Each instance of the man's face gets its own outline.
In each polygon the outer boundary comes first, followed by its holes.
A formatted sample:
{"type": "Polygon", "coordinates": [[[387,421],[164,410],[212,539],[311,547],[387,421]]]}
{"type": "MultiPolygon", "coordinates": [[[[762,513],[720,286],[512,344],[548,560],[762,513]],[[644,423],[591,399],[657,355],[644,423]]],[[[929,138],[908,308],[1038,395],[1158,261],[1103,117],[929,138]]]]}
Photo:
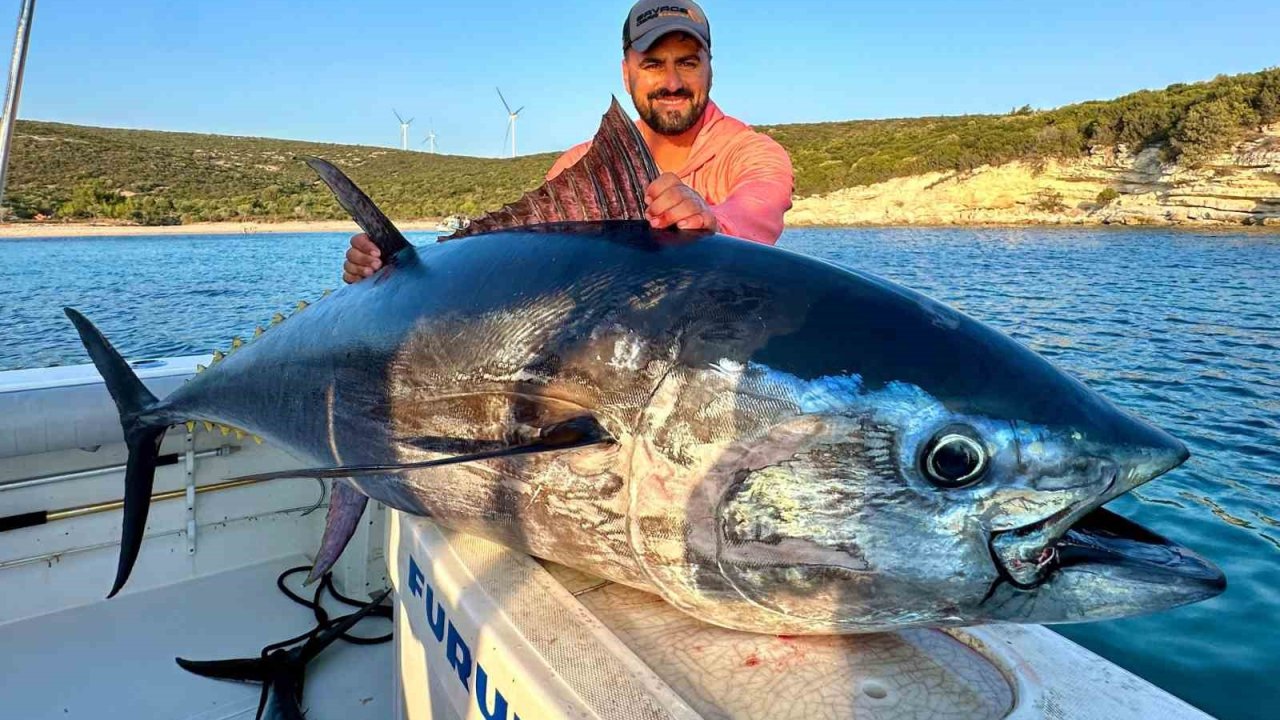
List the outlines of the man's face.
{"type": "Polygon", "coordinates": [[[697,40],[688,34],[675,32],[661,38],[645,52],[641,53],[633,48],[627,50],[623,62],[624,79],[639,115],[650,128],[663,135],[679,135],[690,129],[702,116],[707,104],[712,80],[710,56],[697,40]]]}

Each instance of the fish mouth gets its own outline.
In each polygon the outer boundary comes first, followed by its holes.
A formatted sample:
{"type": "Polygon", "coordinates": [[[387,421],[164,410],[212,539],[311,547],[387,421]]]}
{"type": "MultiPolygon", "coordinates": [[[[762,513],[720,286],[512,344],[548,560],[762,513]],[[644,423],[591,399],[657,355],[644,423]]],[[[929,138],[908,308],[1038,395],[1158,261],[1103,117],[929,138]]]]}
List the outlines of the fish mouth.
{"type": "Polygon", "coordinates": [[[989,540],[989,551],[1000,576],[992,586],[1006,583],[1020,590],[1034,590],[1064,573],[1091,572],[1095,577],[1118,584],[1142,583],[1171,586],[1189,598],[1203,599],[1223,592],[1226,581],[1223,572],[1191,550],[1103,507],[1107,502],[1179,466],[1190,456],[1184,445],[1175,441],[1161,448],[1147,448],[1116,458],[1110,479],[1102,491],[1089,501],[1063,509],[1041,520],[1019,528],[994,533],[989,540]]]}
{"type": "Polygon", "coordinates": [[[1226,578],[1221,570],[1191,550],[1176,544],[1127,518],[1099,507],[1085,516],[1057,542],[1056,562],[1059,570],[1081,567],[1109,566],[1132,576],[1145,576],[1148,582],[1178,583],[1191,588],[1197,588],[1211,597],[1226,590],[1226,578]]]}
{"type": "Polygon", "coordinates": [[[1034,590],[1064,572],[1083,571],[1131,582],[1180,586],[1189,597],[1188,602],[1214,596],[1225,590],[1226,578],[1221,570],[1188,548],[1179,545],[1131,520],[1099,506],[1079,517],[1058,537],[1045,541],[1029,558],[1011,548],[1027,548],[1060,520],[1059,514],[1028,527],[998,534],[991,539],[991,551],[1003,581],[1021,590],[1034,590]]]}

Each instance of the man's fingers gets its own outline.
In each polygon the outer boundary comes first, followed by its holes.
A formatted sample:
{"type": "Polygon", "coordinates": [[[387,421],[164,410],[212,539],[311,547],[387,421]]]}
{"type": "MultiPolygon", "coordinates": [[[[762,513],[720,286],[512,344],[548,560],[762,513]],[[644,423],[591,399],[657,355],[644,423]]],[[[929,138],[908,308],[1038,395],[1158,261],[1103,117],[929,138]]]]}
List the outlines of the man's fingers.
{"type": "Polygon", "coordinates": [[[365,254],[380,258],[380,251],[375,243],[364,232],[356,235],[352,236],[350,243],[353,249],[357,249],[365,254]]]}
{"type": "Polygon", "coordinates": [[[368,238],[367,234],[361,233],[351,237],[350,246],[346,253],[343,269],[343,281],[349,284],[369,276],[379,269],[382,265],[380,258],[381,253],[377,246],[368,238]]]}
{"type": "Polygon", "coordinates": [[[363,252],[359,248],[351,247],[346,254],[346,262],[350,264],[362,267],[367,267],[375,270],[381,267],[381,260],[376,256],[363,252]]]}
{"type": "Polygon", "coordinates": [[[669,214],[678,207],[695,199],[696,194],[686,186],[681,185],[674,188],[668,189],[648,204],[648,214],[652,217],[657,217],[665,214],[669,214]]]}
{"type": "Polygon", "coordinates": [[[665,192],[669,189],[678,185],[682,184],[677,175],[671,172],[667,172],[660,175],[651,183],[646,188],[645,195],[646,204],[650,204],[657,199],[665,192]]]}
{"type": "Polygon", "coordinates": [[[718,229],[718,223],[704,199],[695,191],[680,181],[678,177],[672,173],[665,173],[651,183],[646,191],[647,205],[646,213],[652,227],[659,228],[675,227],[688,230],[707,229],[714,230],[718,229]]]}
{"type": "Polygon", "coordinates": [[[347,262],[343,268],[343,281],[349,284],[355,282],[371,275],[374,271],[370,268],[366,266],[362,266],[347,262]]]}
{"type": "Polygon", "coordinates": [[[714,217],[707,213],[700,212],[696,214],[678,221],[675,225],[680,229],[687,230],[713,229],[714,217]]]}
{"type": "Polygon", "coordinates": [[[703,210],[702,204],[696,199],[686,197],[669,209],[653,218],[652,226],[663,228],[677,225],[683,221],[701,214],[703,210]]]}

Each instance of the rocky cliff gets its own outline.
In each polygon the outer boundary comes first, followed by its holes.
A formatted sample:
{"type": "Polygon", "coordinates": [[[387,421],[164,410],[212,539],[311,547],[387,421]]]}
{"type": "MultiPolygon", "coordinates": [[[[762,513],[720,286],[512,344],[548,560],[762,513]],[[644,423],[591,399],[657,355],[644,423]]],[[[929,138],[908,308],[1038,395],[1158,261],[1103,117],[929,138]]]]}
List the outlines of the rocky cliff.
{"type": "Polygon", "coordinates": [[[873,185],[843,189],[825,195],[797,198],[786,222],[791,225],[929,225],[1090,224],[1217,225],[1263,225],[1280,227],[1280,124],[1252,134],[1229,151],[1196,169],[1163,162],[1161,148],[1154,147],[1130,154],[1123,149],[1098,151],[1087,158],[1070,161],[1017,162],[963,172],[937,173],[895,179],[873,185]]]}

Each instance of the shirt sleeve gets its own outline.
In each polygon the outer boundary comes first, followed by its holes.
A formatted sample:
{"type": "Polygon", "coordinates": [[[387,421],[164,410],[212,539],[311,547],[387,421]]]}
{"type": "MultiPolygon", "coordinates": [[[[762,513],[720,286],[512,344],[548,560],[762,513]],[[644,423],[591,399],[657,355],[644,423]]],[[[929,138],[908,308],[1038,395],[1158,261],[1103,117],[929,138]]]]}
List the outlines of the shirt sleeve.
{"type": "Polygon", "coordinates": [[[573,165],[587,153],[591,146],[591,142],[588,141],[575,146],[566,151],[559,157],[548,171],[545,178],[548,182],[573,165]]]}
{"type": "Polygon", "coordinates": [[[784,215],[791,208],[794,185],[793,167],[787,151],[774,140],[766,135],[755,133],[749,140],[735,147],[729,158],[732,175],[729,193],[722,202],[711,207],[723,233],[770,245],[775,244],[782,232],[784,215]]]}

